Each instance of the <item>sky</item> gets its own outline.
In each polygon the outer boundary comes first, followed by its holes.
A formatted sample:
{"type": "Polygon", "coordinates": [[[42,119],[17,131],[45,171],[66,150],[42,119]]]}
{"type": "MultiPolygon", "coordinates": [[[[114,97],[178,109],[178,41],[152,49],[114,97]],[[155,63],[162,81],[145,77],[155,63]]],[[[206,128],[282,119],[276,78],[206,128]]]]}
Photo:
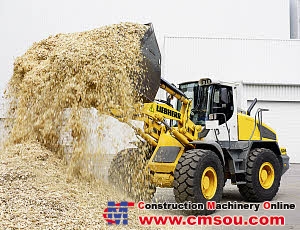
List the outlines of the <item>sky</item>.
{"type": "Polygon", "coordinates": [[[83,31],[110,24],[128,21],[140,23],[152,22],[157,36],[161,52],[164,56],[164,37],[171,36],[229,37],[248,38],[264,38],[289,39],[289,8],[288,1],[282,0],[199,0],[184,1],[168,0],[162,1],[114,0],[109,1],[99,0],[25,0],[0,0],[0,26],[1,30],[0,55],[0,94],[2,93],[13,72],[13,63],[15,58],[21,55],[35,42],[54,34],[83,31]]]}

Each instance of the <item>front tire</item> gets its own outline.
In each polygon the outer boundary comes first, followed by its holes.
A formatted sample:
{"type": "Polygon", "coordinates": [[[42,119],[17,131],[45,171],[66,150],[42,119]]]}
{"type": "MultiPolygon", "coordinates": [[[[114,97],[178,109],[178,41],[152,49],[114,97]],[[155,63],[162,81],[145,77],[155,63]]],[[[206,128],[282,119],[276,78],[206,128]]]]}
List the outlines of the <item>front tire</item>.
{"type": "Polygon", "coordinates": [[[268,201],[272,200],[278,192],[280,186],[281,174],[281,167],[279,161],[274,152],[268,149],[262,148],[257,148],[250,151],[248,158],[247,165],[246,180],[246,184],[238,185],[239,191],[243,198],[247,201],[259,202],[268,201]]]}
{"type": "Polygon", "coordinates": [[[186,211],[190,214],[196,214],[205,215],[212,214],[216,210],[208,210],[206,207],[206,202],[211,201],[220,202],[222,196],[224,180],[224,176],[223,167],[219,158],[214,152],[209,150],[194,149],[188,151],[183,154],[179,160],[174,173],[174,189],[173,189],[176,201],[176,202],[181,203],[188,201],[195,203],[200,203],[204,204],[204,210],[192,210],[186,211]]]}

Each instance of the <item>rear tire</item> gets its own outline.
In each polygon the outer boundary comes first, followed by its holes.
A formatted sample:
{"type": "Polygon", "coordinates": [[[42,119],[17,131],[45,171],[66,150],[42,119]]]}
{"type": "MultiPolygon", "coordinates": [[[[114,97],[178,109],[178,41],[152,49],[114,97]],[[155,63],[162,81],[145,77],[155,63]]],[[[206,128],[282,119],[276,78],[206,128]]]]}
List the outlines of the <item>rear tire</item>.
{"type": "Polygon", "coordinates": [[[109,172],[109,182],[111,183],[124,192],[128,194],[128,196],[132,198],[136,201],[149,201],[153,198],[156,188],[150,181],[150,174],[147,168],[148,161],[146,158],[146,151],[141,150],[137,148],[131,148],[123,150],[116,154],[112,161],[110,165],[109,172]]]}
{"type": "Polygon", "coordinates": [[[183,154],[179,160],[174,173],[174,189],[173,189],[176,201],[176,202],[181,203],[188,201],[195,203],[200,203],[204,204],[204,210],[188,210],[187,212],[190,214],[196,214],[205,215],[212,214],[216,210],[208,210],[206,207],[206,201],[213,201],[220,202],[222,196],[224,180],[224,176],[223,167],[219,158],[214,152],[209,150],[194,149],[188,151],[183,154]]]}
{"type": "Polygon", "coordinates": [[[274,152],[268,149],[262,148],[257,148],[252,150],[251,150],[248,157],[246,173],[246,184],[238,185],[239,191],[240,193],[246,201],[258,202],[269,201],[273,199],[279,190],[281,177],[281,167],[279,161],[274,152]]]}

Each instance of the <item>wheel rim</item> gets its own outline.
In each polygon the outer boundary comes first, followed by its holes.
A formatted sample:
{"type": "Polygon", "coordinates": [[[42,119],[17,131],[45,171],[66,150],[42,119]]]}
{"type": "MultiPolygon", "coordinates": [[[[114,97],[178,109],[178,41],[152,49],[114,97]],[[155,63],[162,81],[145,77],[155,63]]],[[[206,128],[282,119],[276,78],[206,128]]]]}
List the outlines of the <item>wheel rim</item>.
{"type": "Polygon", "coordinates": [[[217,188],[217,175],[215,170],[211,167],[207,167],[204,171],[202,175],[201,183],[200,185],[202,192],[203,196],[207,199],[209,199],[213,198],[216,192],[217,188]]]}
{"type": "Polygon", "coordinates": [[[262,164],[259,171],[259,179],[261,186],[265,189],[269,189],[273,184],[275,177],[275,172],[273,167],[271,163],[270,162],[266,162],[262,164]]]}

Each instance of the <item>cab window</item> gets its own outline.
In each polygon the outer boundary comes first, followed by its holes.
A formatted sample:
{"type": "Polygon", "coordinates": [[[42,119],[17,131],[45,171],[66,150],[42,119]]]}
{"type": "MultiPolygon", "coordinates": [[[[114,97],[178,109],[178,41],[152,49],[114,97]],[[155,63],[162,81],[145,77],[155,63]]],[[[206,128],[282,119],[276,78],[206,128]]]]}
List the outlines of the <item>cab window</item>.
{"type": "Polygon", "coordinates": [[[227,122],[232,116],[233,114],[233,96],[232,87],[226,86],[220,86],[216,85],[213,91],[212,101],[211,108],[212,113],[216,113],[219,115],[217,115],[219,122],[220,125],[224,123],[225,123],[225,117],[227,122]]]}

